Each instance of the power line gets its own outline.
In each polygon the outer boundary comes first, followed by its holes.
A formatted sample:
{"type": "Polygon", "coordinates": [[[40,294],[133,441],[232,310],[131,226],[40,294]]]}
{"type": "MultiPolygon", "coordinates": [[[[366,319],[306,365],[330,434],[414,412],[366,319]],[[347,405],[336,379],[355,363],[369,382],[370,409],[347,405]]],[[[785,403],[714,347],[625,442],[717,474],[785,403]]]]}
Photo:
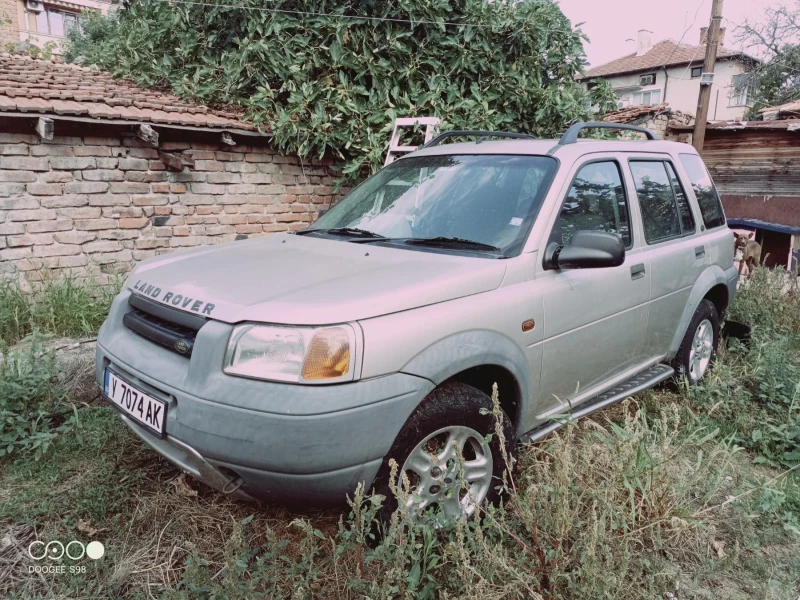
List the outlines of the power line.
{"type": "MultiPolygon", "coordinates": [[[[681,37],[670,55],[664,63],[663,68],[666,73],[666,68],[669,62],[672,58],[677,50],[680,46],[685,36],[691,28],[695,25],[699,11],[705,3],[705,0],[701,0],[701,1],[697,8],[694,16],[692,21],[688,27],[684,31],[681,37]]],[[[696,57],[697,48],[695,50],[695,55],[696,57]]],[[[695,57],[693,55],[692,60],[693,61],[695,57]]],[[[682,74],[681,80],[683,76],[682,74]]]]}
{"type": "Polygon", "coordinates": [[[421,20],[416,20],[388,17],[378,17],[351,15],[306,11],[301,11],[284,9],[220,3],[204,2],[196,0],[156,0],[163,3],[191,5],[221,8],[227,8],[284,14],[292,14],[304,16],[315,16],[342,19],[347,20],[370,21],[404,23],[415,25],[427,24],[428,25],[442,25],[475,27],[480,28],[491,27],[491,25],[474,23],[421,20]]]}

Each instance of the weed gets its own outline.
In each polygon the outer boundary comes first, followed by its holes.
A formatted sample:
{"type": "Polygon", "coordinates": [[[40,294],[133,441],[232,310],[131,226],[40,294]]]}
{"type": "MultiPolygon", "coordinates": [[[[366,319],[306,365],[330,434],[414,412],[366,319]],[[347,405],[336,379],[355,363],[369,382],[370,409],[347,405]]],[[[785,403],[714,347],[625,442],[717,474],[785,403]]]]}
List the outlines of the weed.
{"type": "Polygon", "coordinates": [[[58,382],[59,369],[54,354],[45,350],[41,338],[35,337],[26,348],[7,350],[0,357],[0,457],[31,453],[36,461],[48,450],[56,436],[70,431],[77,421],[77,414],[73,406],[65,402],[65,394],[58,382]]]}
{"type": "Polygon", "coordinates": [[[753,330],[751,342],[747,347],[733,340],[720,348],[715,368],[699,387],[687,388],[685,392],[694,405],[707,410],[706,417],[726,432],[735,436],[736,442],[758,453],[755,460],[789,467],[800,464],[800,323],[800,290],[796,276],[787,276],[780,268],[773,271],[760,268],[740,290],[731,309],[732,316],[751,326],[753,330]]]}
{"type": "Polygon", "coordinates": [[[31,308],[29,299],[20,287],[16,280],[6,279],[0,279],[0,340],[8,344],[12,344],[20,340],[30,332],[31,320],[31,308]]]}
{"type": "Polygon", "coordinates": [[[96,333],[107,315],[111,302],[120,289],[121,281],[116,281],[112,286],[95,286],[91,280],[82,282],[67,273],[58,277],[44,276],[40,285],[29,293],[23,291],[17,281],[8,279],[0,280],[0,339],[7,344],[16,343],[33,331],[38,331],[63,336],[87,336],[96,333]]]}

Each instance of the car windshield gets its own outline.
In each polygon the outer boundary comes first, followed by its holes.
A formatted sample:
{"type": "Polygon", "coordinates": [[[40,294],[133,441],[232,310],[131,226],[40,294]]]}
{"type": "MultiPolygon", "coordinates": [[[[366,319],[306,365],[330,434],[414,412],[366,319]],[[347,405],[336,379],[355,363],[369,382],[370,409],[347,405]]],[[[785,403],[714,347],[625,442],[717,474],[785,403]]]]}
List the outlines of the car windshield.
{"type": "Polygon", "coordinates": [[[507,257],[519,253],[556,169],[556,160],[545,156],[489,155],[436,155],[404,158],[386,167],[360,185],[333,207],[306,231],[349,236],[368,243],[403,243],[405,247],[419,249],[427,244],[433,247],[479,252],[493,251],[507,257]]]}

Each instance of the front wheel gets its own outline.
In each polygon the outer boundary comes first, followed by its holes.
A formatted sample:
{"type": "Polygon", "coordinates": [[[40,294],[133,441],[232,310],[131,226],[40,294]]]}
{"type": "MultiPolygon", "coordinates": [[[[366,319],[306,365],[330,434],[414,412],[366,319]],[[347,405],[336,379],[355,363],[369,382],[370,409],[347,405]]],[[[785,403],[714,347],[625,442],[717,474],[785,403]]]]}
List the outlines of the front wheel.
{"type": "Polygon", "coordinates": [[[511,421],[501,409],[500,414],[502,436],[496,435],[492,399],[474,387],[458,382],[446,382],[432,391],[408,419],[386,457],[376,480],[375,491],[386,497],[380,519],[386,522],[398,507],[398,499],[392,491],[390,461],[394,460],[399,467],[394,485],[401,493],[407,518],[412,522],[425,521],[440,525],[464,518],[471,518],[480,506],[488,502],[497,502],[501,497],[504,473],[514,460],[515,434],[511,421]]]}
{"type": "Polygon", "coordinates": [[[673,365],[678,376],[685,376],[691,385],[698,384],[706,374],[715,357],[720,335],[720,327],[719,316],[713,303],[704,298],[698,306],[687,330],[678,352],[673,361],[673,365]]]}

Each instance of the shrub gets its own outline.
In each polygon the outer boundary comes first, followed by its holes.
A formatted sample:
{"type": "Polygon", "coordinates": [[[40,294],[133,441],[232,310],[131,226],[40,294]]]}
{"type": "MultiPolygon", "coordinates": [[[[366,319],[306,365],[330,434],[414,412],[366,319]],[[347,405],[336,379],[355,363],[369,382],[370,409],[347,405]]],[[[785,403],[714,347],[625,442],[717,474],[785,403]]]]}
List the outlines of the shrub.
{"type": "Polygon", "coordinates": [[[56,436],[71,430],[77,420],[77,414],[72,406],[65,403],[65,392],[58,382],[59,369],[54,353],[45,350],[40,337],[36,336],[25,347],[3,351],[0,357],[0,457],[15,455],[33,455],[37,460],[47,451],[56,436]]]}
{"type": "Polygon", "coordinates": [[[731,317],[752,326],[752,339],[747,347],[733,340],[721,348],[715,366],[701,386],[688,389],[688,395],[695,404],[708,410],[708,418],[736,437],[736,442],[758,453],[756,460],[774,465],[793,466],[800,464],[800,336],[800,289],[796,275],[790,276],[782,269],[758,268],[751,279],[740,287],[730,311],[731,317]]]}
{"type": "Polygon", "coordinates": [[[756,337],[767,339],[772,333],[782,333],[800,336],[800,282],[797,272],[789,273],[780,266],[771,271],[765,268],[756,269],[753,276],[739,287],[730,311],[731,318],[744,322],[754,328],[756,337]]]}
{"type": "Polygon", "coordinates": [[[66,60],[96,65],[118,76],[127,76],[143,86],[166,86],[179,96],[218,106],[238,105],[255,125],[272,132],[274,141],[281,150],[307,156],[332,156],[348,160],[344,173],[357,177],[362,165],[382,166],[394,118],[401,116],[439,116],[447,128],[523,131],[539,136],[560,135],[569,124],[588,117],[589,102],[604,110],[616,107],[616,99],[609,86],[598,86],[590,99],[575,78],[584,67],[583,34],[572,26],[555,2],[487,2],[483,0],[402,0],[393,3],[362,0],[336,4],[320,0],[290,0],[273,11],[260,0],[242,0],[234,4],[171,3],[134,0],[106,19],[93,15],[70,33],[66,60]]]}

